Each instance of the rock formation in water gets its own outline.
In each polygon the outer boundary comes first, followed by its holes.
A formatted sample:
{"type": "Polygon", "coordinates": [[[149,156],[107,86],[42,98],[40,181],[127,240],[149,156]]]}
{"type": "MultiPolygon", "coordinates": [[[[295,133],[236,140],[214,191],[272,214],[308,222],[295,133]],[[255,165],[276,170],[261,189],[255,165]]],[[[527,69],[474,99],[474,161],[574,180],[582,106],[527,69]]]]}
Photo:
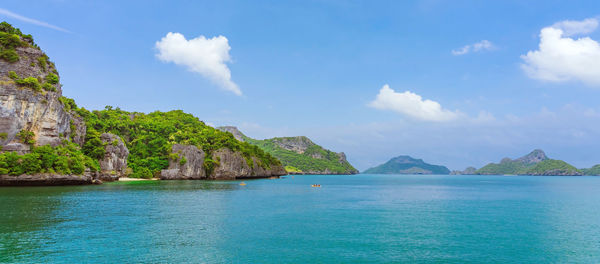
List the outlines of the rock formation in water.
{"type": "Polygon", "coordinates": [[[176,154],[169,162],[169,168],[161,171],[160,178],[164,180],[189,179],[232,179],[253,178],[268,177],[286,175],[286,171],[281,165],[264,168],[260,165],[260,161],[255,157],[251,157],[251,166],[240,151],[238,152],[225,148],[220,149],[213,153],[211,159],[217,161],[214,167],[207,170],[205,163],[205,159],[206,155],[204,151],[195,146],[176,144],[172,148],[172,154],[176,154]]]}
{"type": "Polygon", "coordinates": [[[305,136],[289,137],[279,137],[261,140],[253,139],[246,136],[234,126],[224,126],[217,129],[231,133],[237,139],[257,146],[279,159],[283,164],[288,173],[293,174],[355,174],[359,172],[347,161],[345,153],[342,152],[338,153],[328,150],[316,144],[311,140],[305,136]]]}

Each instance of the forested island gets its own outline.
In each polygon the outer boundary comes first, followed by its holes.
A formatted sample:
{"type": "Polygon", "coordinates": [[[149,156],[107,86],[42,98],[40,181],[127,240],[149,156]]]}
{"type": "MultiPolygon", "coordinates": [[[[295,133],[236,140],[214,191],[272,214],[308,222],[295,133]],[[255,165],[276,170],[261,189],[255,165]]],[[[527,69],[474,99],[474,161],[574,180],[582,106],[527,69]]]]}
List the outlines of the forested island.
{"type": "Polygon", "coordinates": [[[283,164],[287,172],[291,174],[355,174],[359,172],[346,160],[346,156],[344,152],[337,153],[326,149],[304,136],[290,137],[279,137],[261,140],[254,139],[246,136],[235,127],[232,126],[218,127],[218,129],[232,133],[236,139],[246,142],[259,147],[268,153],[279,159],[283,164]]]}
{"type": "Polygon", "coordinates": [[[362,173],[373,174],[448,174],[451,172],[447,167],[439,165],[433,165],[425,162],[421,159],[416,159],[409,156],[403,155],[391,159],[387,162],[378,166],[368,169],[362,173]]]}

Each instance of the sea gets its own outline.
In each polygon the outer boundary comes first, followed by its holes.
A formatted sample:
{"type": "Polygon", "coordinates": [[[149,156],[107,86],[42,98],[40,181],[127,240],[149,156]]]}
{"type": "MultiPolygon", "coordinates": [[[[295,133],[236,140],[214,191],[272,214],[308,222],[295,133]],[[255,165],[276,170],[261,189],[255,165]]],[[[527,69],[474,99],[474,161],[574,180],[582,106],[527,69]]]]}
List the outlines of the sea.
{"type": "Polygon", "coordinates": [[[300,175],[269,179],[237,181],[151,181],[106,183],[102,185],[49,187],[0,187],[0,263],[600,263],[600,177],[487,176],[473,175],[360,175],[300,175]]]}

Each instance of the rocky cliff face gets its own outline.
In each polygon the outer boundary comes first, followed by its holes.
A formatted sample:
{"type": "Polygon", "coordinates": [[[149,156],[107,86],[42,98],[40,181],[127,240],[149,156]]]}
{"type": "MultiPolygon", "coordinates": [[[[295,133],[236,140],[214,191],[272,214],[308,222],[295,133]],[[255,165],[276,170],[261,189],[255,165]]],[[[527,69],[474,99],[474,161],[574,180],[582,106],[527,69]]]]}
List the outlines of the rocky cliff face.
{"type": "Polygon", "coordinates": [[[216,128],[219,129],[219,130],[233,134],[234,138],[240,141],[244,142],[244,139],[246,136],[234,126],[222,126],[216,128]]]}
{"type": "Polygon", "coordinates": [[[188,179],[206,179],[206,173],[203,164],[204,164],[205,154],[203,150],[199,149],[195,146],[176,144],[174,144],[172,148],[172,154],[176,155],[177,159],[170,159],[169,164],[169,169],[161,171],[161,179],[167,180],[188,179]]]}
{"type": "Polygon", "coordinates": [[[313,142],[308,138],[304,136],[298,136],[296,137],[291,137],[275,138],[273,139],[273,143],[283,149],[295,152],[299,154],[303,154],[309,147],[315,145],[315,143],[313,142]]]}
{"type": "Polygon", "coordinates": [[[536,149],[524,156],[514,160],[514,162],[519,162],[525,164],[536,164],[542,161],[550,159],[546,156],[546,155],[544,151],[540,149],[536,149]]]}
{"type": "Polygon", "coordinates": [[[127,158],[129,154],[129,151],[120,137],[113,134],[107,133],[103,133],[100,138],[101,138],[103,144],[105,144],[105,154],[103,159],[99,161],[100,165],[100,169],[99,178],[103,181],[113,181],[118,180],[118,178],[126,176],[127,162],[127,158]]]}
{"type": "Polygon", "coordinates": [[[204,165],[206,156],[205,152],[195,146],[175,144],[172,149],[172,153],[175,158],[170,160],[168,169],[162,170],[160,178],[164,180],[197,179],[231,180],[245,178],[261,178],[284,175],[288,174],[282,166],[273,166],[270,168],[265,168],[261,167],[259,162],[256,158],[252,158],[253,166],[248,165],[248,163],[241,153],[232,151],[226,148],[220,149],[216,151],[211,155],[211,159],[217,162],[212,171],[208,172],[204,165]]]}
{"type": "Polygon", "coordinates": [[[41,58],[46,59],[47,57],[40,49],[30,46],[26,47],[17,47],[16,51],[19,56],[19,61],[11,62],[0,59],[0,132],[3,136],[0,141],[3,151],[15,151],[23,154],[29,150],[29,146],[21,142],[16,134],[23,130],[32,131],[37,145],[50,145],[55,146],[59,144],[65,139],[72,137],[74,142],[82,145],[85,133],[85,126],[82,119],[66,110],[64,106],[59,100],[62,93],[60,83],[48,84],[51,88],[37,90],[27,86],[18,84],[14,78],[9,77],[9,72],[14,72],[21,79],[28,77],[32,77],[38,80],[38,84],[45,81],[50,73],[59,77],[53,64],[46,61],[45,65],[40,63],[41,58]]]}

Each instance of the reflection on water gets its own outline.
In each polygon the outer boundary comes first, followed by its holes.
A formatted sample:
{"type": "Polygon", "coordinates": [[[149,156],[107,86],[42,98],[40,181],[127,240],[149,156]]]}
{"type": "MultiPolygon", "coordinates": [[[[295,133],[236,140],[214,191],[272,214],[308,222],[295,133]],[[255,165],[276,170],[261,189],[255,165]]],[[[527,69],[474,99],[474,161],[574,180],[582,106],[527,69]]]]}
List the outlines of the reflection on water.
{"type": "Polygon", "coordinates": [[[96,186],[0,188],[0,262],[63,262],[153,262],[262,263],[419,262],[525,262],[534,263],[595,262],[600,256],[600,177],[550,177],[353,175],[349,176],[298,176],[286,179],[245,181],[248,185],[240,187],[239,182],[205,181],[165,181],[112,183],[96,186]],[[310,188],[311,184],[321,184],[323,188],[310,188]]]}

